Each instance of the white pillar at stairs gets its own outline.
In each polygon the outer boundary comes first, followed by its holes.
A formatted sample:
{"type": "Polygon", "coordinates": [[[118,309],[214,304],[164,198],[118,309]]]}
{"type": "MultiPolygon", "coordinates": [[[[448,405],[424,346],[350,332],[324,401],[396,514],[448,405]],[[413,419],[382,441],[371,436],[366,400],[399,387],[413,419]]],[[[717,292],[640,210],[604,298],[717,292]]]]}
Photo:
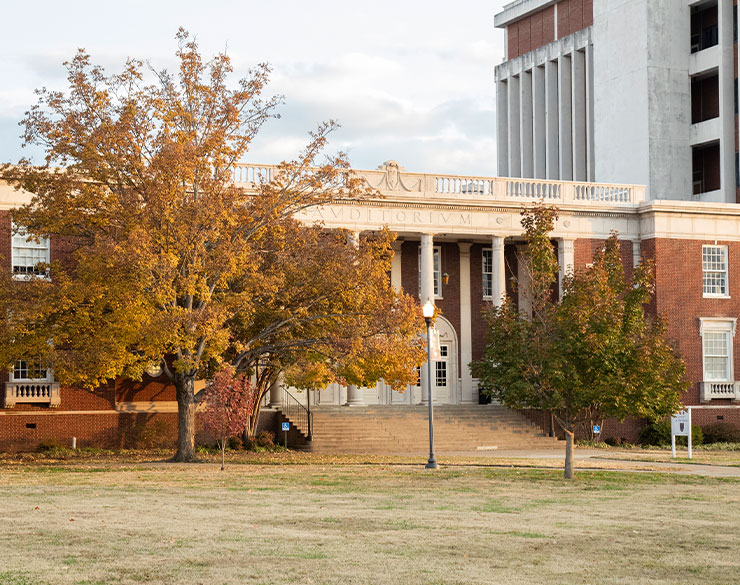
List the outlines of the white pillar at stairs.
{"type": "Polygon", "coordinates": [[[357,386],[353,384],[347,384],[347,406],[365,406],[365,404],[362,389],[357,386]]]}
{"type": "Polygon", "coordinates": [[[269,407],[278,407],[282,405],[283,394],[282,393],[282,376],[278,376],[275,381],[271,384],[269,394],[269,407]]]}

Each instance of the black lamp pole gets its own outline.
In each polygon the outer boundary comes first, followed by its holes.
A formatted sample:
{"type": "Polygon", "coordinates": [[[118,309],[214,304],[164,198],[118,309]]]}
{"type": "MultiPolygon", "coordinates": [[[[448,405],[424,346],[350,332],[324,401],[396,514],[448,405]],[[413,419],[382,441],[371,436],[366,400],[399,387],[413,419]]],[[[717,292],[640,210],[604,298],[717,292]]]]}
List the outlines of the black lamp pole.
{"type": "Polygon", "coordinates": [[[434,453],[434,438],[433,415],[433,401],[432,378],[431,369],[432,371],[431,348],[431,323],[432,317],[424,315],[427,329],[427,347],[428,359],[427,363],[428,391],[429,429],[429,458],[425,468],[428,469],[437,469],[438,465],[434,453]]]}

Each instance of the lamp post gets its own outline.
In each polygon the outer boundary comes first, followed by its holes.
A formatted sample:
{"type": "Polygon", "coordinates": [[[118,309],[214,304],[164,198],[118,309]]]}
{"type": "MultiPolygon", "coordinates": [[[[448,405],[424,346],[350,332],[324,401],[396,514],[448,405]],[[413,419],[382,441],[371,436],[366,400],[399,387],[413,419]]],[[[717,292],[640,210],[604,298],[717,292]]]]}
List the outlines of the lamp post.
{"type": "Polygon", "coordinates": [[[429,300],[422,306],[422,312],[426,323],[427,333],[427,370],[428,392],[429,428],[429,458],[425,468],[428,469],[434,469],[439,468],[434,454],[434,438],[433,415],[433,401],[432,378],[431,372],[432,368],[431,349],[431,322],[434,315],[435,308],[433,303],[429,300]]]}

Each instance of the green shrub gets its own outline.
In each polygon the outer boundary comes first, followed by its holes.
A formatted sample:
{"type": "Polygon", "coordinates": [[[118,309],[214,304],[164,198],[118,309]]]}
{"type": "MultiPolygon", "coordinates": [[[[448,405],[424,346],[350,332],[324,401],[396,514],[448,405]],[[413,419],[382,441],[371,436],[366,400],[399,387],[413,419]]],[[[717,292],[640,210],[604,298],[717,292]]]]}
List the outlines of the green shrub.
{"type": "Polygon", "coordinates": [[[740,443],[740,429],[733,426],[727,423],[717,422],[703,427],[704,437],[704,443],[740,443]]]}
{"type": "Polygon", "coordinates": [[[161,419],[155,419],[138,428],[135,433],[133,438],[132,445],[135,449],[146,449],[171,447],[175,440],[175,434],[173,428],[165,421],[161,419]]]}
{"type": "Polygon", "coordinates": [[[60,442],[54,439],[47,439],[40,442],[35,450],[40,453],[44,453],[52,451],[57,451],[66,450],[66,446],[61,444],[60,442]]]}
{"type": "Polygon", "coordinates": [[[255,442],[258,446],[263,447],[273,447],[275,443],[275,435],[273,432],[264,430],[258,433],[255,438],[255,442]]]}
{"type": "Polygon", "coordinates": [[[239,437],[233,436],[228,438],[227,443],[227,448],[233,450],[238,450],[242,448],[242,441],[239,437]]]}
{"type": "MultiPolygon", "coordinates": [[[[641,445],[667,446],[671,444],[671,429],[670,420],[664,420],[647,425],[641,429],[639,436],[639,441],[641,445]]],[[[692,424],[692,445],[699,445],[703,443],[704,437],[701,427],[692,424]]],[[[687,445],[687,437],[676,437],[676,445],[687,445]]]]}

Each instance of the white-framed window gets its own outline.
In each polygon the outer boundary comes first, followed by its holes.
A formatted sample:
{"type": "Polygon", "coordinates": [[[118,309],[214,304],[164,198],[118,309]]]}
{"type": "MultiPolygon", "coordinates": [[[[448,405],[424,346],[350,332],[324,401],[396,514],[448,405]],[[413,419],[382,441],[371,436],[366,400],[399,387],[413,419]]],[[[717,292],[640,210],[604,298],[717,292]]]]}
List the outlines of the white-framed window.
{"type": "Polygon", "coordinates": [[[47,269],[39,267],[39,264],[48,264],[50,260],[50,250],[48,238],[39,238],[37,242],[35,239],[27,240],[28,237],[22,227],[13,224],[11,234],[11,248],[12,272],[15,278],[22,279],[47,276],[47,269]]]}
{"type": "Polygon", "coordinates": [[[53,377],[52,370],[39,359],[18,359],[15,363],[10,376],[12,382],[29,382],[52,381],[53,377]]]}
{"type": "Polygon", "coordinates": [[[484,248],[482,251],[482,281],[483,299],[491,300],[493,297],[493,252],[491,248],[484,248]]]}
{"type": "Polygon", "coordinates": [[[728,274],[728,246],[707,245],[703,245],[702,251],[703,297],[729,297],[728,274]]]}
{"type": "MultiPolygon", "coordinates": [[[[442,274],[441,273],[441,246],[433,246],[433,275],[434,297],[437,298],[442,298],[441,281],[442,274]]],[[[419,297],[421,294],[421,247],[419,247],[418,272],[418,283],[419,297]]]]}
{"type": "Polygon", "coordinates": [[[702,340],[702,350],[703,380],[709,382],[729,382],[734,380],[733,349],[733,339],[735,334],[736,318],[700,318],[700,333],[702,340]]]}

